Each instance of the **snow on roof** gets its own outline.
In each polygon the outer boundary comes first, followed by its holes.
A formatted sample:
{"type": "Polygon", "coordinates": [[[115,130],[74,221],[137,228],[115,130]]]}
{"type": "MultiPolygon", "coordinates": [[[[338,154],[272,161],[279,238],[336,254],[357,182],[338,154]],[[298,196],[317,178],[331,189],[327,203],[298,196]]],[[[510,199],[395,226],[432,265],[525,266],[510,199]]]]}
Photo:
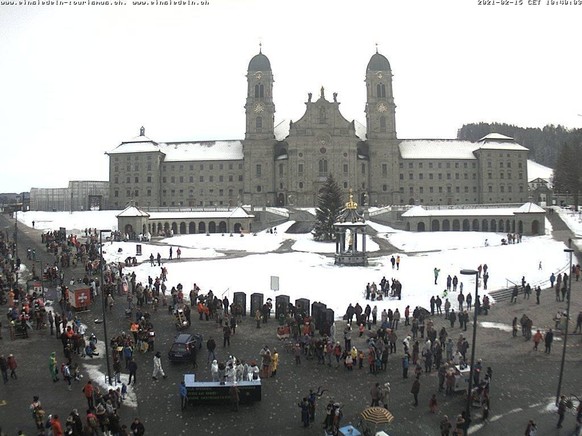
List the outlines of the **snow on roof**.
{"type": "Polygon", "coordinates": [[[468,159],[475,160],[476,158],[473,153],[480,145],[469,141],[449,139],[408,139],[400,141],[399,148],[402,159],[468,159]]]}
{"type": "Polygon", "coordinates": [[[237,207],[232,210],[218,210],[214,211],[210,210],[202,211],[173,211],[151,212],[150,215],[150,220],[177,219],[217,219],[240,218],[251,218],[254,216],[249,214],[241,207],[237,207]]]}
{"type": "Polygon", "coordinates": [[[118,217],[149,217],[150,215],[146,212],[134,206],[128,206],[121,212],[117,215],[115,216],[118,217]]]}
{"type": "Polygon", "coordinates": [[[354,119],[354,124],[356,136],[362,140],[363,141],[365,141],[367,136],[367,130],[365,125],[355,120],[354,119]]]}
{"type": "Polygon", "coordinates": [[[166,156],[164,161],[208,161],[212,160],[216,161],[221,160],[243,160],[243,153],[242,142],[239,140],[229,140],[225,141],[173,142],[159,144],[160,149],[166,156]]]}
{"type": "Polygon", "coordinates": [[[531,202],[528,202],[523,205],[516,210],[516,213],[545,213],[545,211],[543,208],[536,204],[531,202]]]}
{"type": "Polygon", "coordinates": [[[286,138],[288,137],[290,129],[290,120],[284,119],[286,120],[283,120],[274,127],[274,131],[275,139],[278,141],[282,141],[286,138]]]}
{"type": "Polygon", "coordinates": [[[428,209],[422,206],[414,206],[402,214],[402,217],[437,217],[448,216],[452,217],[469,216],[512,216],[518,213],[545,213],[544,209],[532,203],[526,203],[518,208],[514,207],[493,207],[489,208],[485,207],[481,208],[477,207],[473,208],[463,208],[443,206],[441,207],[432,206],[428,209]]]}
{"type": "Polygon", "coordinates": [[[149,138],[143,135],[141,135],[128,140],[124,141],[113,150],[107,153],[110,154],[132,153],[143,152],[156,152],[160,151],[157,143],[153,141],[149,138]]]}
{"type": "Polygon", "coordinates": [[[490,133],[479,140],[479,142],[490,140],[497,141],[512,141],[515,139],[508,136],[502,134],[496,133],[490,133]]]}

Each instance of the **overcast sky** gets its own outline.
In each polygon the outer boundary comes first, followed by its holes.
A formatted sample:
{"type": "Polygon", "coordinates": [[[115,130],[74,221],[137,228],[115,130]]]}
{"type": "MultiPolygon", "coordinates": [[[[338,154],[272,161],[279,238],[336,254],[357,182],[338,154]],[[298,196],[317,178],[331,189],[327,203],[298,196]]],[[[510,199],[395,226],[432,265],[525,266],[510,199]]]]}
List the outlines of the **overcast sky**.
{"type": "Polygon", "coordinates": [[[301,118],[308,91],[318,95],[322,85],[329,100],[335,91],[346,119],[365,122],[365,68],[377,45],[392,65],[398,138],[453,138],[464,123],[498,121],[530,128],[559,123],[569,128],[582,128],[582,61],[580,57],[580,29],[582,6],[573,6],[526,5],[478,5],[478,0],[368,0],[363,2],[339,0],[210,0],[208,6],[131,6],[131,0],[124,6],[0,6],[0,140],[3,166],[0,175],[0,192],[28,191],[31,187],[66,187],[69,180],[108,180],[108,160],[104,154],[145,127],[147,136],[157,141],[240,139],[244,137],[245,76],[249,61],[258,52],[260,41],[271,63],[275,79],[276,122],[301,118]]]}

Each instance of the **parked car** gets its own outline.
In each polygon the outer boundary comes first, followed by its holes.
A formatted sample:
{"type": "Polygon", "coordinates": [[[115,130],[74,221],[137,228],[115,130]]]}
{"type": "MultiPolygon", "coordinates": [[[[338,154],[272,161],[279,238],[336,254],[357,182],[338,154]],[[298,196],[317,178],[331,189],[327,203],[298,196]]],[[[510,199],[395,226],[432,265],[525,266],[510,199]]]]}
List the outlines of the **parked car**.
{"type": "Polygon", "coordinates": [[[168,358],[170,362],[191,362],[196,366],[196,356],[198,351],[202,348],[203,340],[203,336],[200,334],[178,334],[176,337],[168,353],[168,358]]]}

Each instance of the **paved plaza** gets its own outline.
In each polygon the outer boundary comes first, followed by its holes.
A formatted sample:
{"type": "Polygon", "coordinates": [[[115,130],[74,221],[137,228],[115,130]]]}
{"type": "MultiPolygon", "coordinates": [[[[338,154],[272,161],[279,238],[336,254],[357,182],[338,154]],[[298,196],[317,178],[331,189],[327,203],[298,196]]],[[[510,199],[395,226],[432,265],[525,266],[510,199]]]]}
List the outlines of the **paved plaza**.
{"type": "MultiPolygon", "coordinates": [[[[174,365],[167,361],[167,352],[176,333],[173,317],[165,309],[151,314],[156,336],[155,349],[161,351],[167,379],[152,380],[153,353],[136,354],[138,383],[130,388],[131,398],[137,398],[136,405],[124,405],[120,410],[121,422],[129,425],[134,417],[140,417],[148,435],[204,434],[211,435],[321,435],[326,404],[331,400],[342,403],[343,424],[352,423],[357,426],[361,411],[370,405],[370,389],[375,382],[391,382],[389,409],[395,418],[392,424],[381,428],[391,435],[440,435],[439,422],[444,413],[453,418],[465,408],[464,393],[448,397],[438,391],[437,371],[422,375],[418,407],[412,406],[411,386],[413,378],[403,379],[401,370],[402,340],[408,333],[401,324],[398,331],[397,354],[390,355],[387,370],[376,375],[369,374],[366,368],[348,372],[341,364],[339,368],[318,365],[317,360],[304,359],[297,365],[293,356],[276,336],[276,322],[272,319],[258,330],[254,318],[247,316],[238,327],[229,348],[222,348],[222,331],[215,321],[200,321],[194,312],[189,332],[203,333],[205,340],[212,336],[216,339],[218,359],[225,360],[231,355],[247,361],[259,358],[259,352],[265,344],[278,349],[280,358],[277,376],[262,381],[263,394],[261,402],[241,406],[239,412],[233,412],[230,406],[197,406],[181,411],[177,388],[184,374],[193,370],[188,364],[174,365]],[[315,423],[307,428],[302,428],[298,403],[311,390],[320,386],[327,390],[317,404],[315,423]],[[428,405],[432,393],[437,393],[438,413],[430,414],[428,405]]],[[[566,302],[556,302],[553,290],[543,289],[540,305],[536,304],[535,295],[528,300],[519,295],[517,303],[502,302],[493,306],[488,315],[479,317],[476,356],[493,369],[491,388],[491,410],[489,423],[481,423],[481,411],[473,408],[473,424],[470,435],[522,435],[530,418],[538,423],[538,435],[571,435],[575,425],[574,415],[568,413],[562,430],[556,430],[557,416],[552,404],[556,394],[563,342],[560,334],[556,335],[551,354],[533,350],[533,343],[511,333],[511,320],[525,313],[533,320],[534,329],[554,327],[553,317],[558,310],[565,310],[566,302]]],[[[61,343],[46,330],[32,331],[30,338],[11,341],[3,318],[3,338],[0,342],[1,355],[14,354],[18,362],[18,378],[0,386],[0,424],[3,432],[12,436],[22,429],[27,436],[37,434],[29,408],[33,395],[39,396],[47,413],[58,413],[62,421],[76,407],[84,418],[86,402],[81,390],[86,380],[93,374],[107,372],[104,356],[92,359],[74,357],[81,364],[83,379],[69,391],[65,383],[51,381],[48,366],[49,353],[56,351],[59,364],[63,357],[61,343]]],[[[569,335],[562,390],[564,394],[582,394],[581,381],[582,334],[569,335]]],[[[21,258],[26,259],[23,249],[28,246],[36,247],[37,263],[52,261],[40,243],[40,232],[19,225],[19,250],[21,258]]],[[[124,301],[121,297],[108,320],[108,336],[130,331],[124,301]]],[[[98,303],[91,311],[78,314],[88,330],[103,340],[103,326],[94,322],[101,317],[101,307],[98,303]]],[[[455,339],[462,333],[471,341],[472,325],[465,331],[453,327],[441,316],[433,316],[436,331],[445,325],[450,337],[455,339]]],[[[573,281],[571,312],[574,320],[582,309],[582,282],[573,281]]],[[[198,360],[197,381],[211,380],[210,368],[206,366],[206,352],[204,348],[198,360]]],[[[353,334],[353,346],[366,349],[366,337],[353,334]]],[[[346,321],[336,320],[336,338],[343,344],[342,333],[346,321]]],[[[82,270],[66,269],[67,279],[82,277],[82,270]]],[[[0,225],[3,229],[11,223],[4,217],[0,217],[0,225]]],[[[397,307],[403,312],[406,302],[401,301],[397,307]]],[[[354,290],[354,303],[360,295],[360,290],[354,290]]],[[[166,264],[171,275],[172,262],[166,264]]],[[[125,372],[121,381],[128,380],[125,372]]]]}

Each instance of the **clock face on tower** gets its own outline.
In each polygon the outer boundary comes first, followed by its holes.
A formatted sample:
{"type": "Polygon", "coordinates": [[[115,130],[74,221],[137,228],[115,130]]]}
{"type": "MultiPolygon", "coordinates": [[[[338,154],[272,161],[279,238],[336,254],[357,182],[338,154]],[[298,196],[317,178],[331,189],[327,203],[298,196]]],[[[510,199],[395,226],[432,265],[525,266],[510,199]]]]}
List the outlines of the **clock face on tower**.
{"type": "Polygon", "coordinates": [[[255,73],[255,76],[257,80],[260,80],[262,77],[262,73],[263,72],[259,71],[255,73]]]}
{"type": "Polygon", "coordinates": [[[382,79],[383,77],[383,76],[382,72],[377,72],[377,74],[376,74],[378,78],[378,79],[382,79]]]}
{"type": "Polygon", "coordinates": [[[260,113],[264,111],[264,105],[261,103],[257,103],[254,108],[254,112],[256,113],[260,113]]]}
{"type": "Polygon", "coordinates": [[[378,112],[380,112],[382,113],[387,111],[388,109],[385,103],[379,103],[377,107],[378,112]]]}

